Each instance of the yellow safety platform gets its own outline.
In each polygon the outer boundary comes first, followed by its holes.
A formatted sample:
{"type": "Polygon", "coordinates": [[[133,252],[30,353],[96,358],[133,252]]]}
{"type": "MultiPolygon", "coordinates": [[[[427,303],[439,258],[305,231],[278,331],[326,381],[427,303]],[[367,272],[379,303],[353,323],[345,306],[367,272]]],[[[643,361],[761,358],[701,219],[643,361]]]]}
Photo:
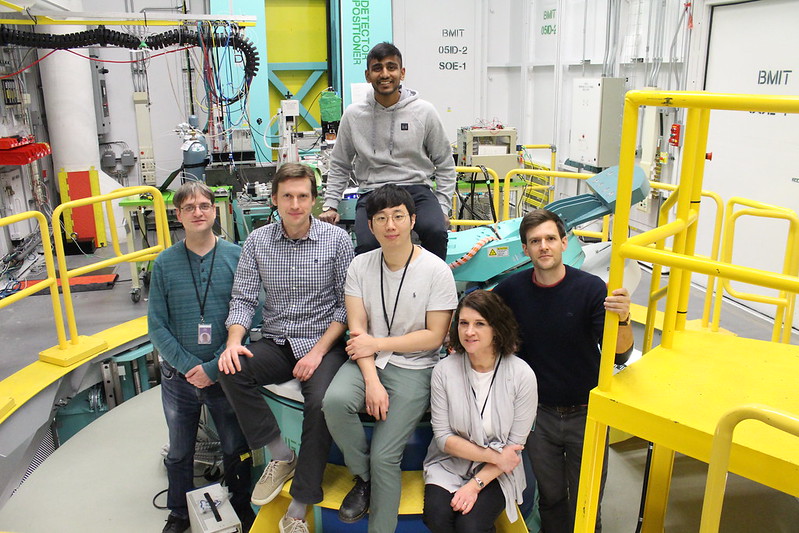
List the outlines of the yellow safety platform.
{"type": "MultiPolygon", "coordinates": [[[[788,344],[795,301],[799,288],[799,217],[790,210],[749,201],[730,200],[727,221],[730,226],[738,215],[780,219],[790,224],[785,247],[776,252],[785,254],[781,273],[732,264],[732,230],[725,228],[723,248],[708,258],[695,254],[702,190],[702,184],[711,110],[768,112],[799,114],[799,96],[740,95],[668,91],[629,91],[625,98],[616,210],[613,231],[609,292],[624,285],[624,259],[650,262],[654,269],[670,268],[668,286],[659,289],[653,280],[649,311],[650,323],[659,322],[662,328],[661,346],[652,347],[652,333],[648,324],[642,359],[614,376],[613,365],[617,336],[617,316],[607,312],[598,385],[590,394],[574,532],[591,533],[595,528],[607,431],[609,425],[654,442],[642,522],[642,533],[663,532],[675,451],[709,463],[716,426],[742,406],[755,403],[764,412],[780,412],[789,420],[798,420],[799,347],[788,344]],[[628,238],[631,191],[640,108],[644,106],[686,108],[685,140],[679,178],[655,229],[628,238]],[[686,324],[692,275],[708,276],[708,292],[730,280],[778,291],[777,297],[730,294],[776,306],[775,326],[771,342],[748,339],[718,332],[718,312],[711,326],[686,324]],[[652,313],[658,297],[665,296],[665,310],[660,318],[652,313]],[[733,204],[744,204],[748,209],[733,214],[733,204]]],[[[748,420],[741,422],[733,437],[728,470],[799,498],[799,443],[796,438],[770,426],[748,420]]],[[[709,486],[706,498],[718,502],[719,484],[709,486]]],[[[714,304],[717,311],[721,308],[720,292],[714,304]]]]}
{"type": "MultiPolygon", "coordinates": [[[[324,508],[338,510],[342,501],[353,485],[353,476],[346,467],[328,464],[324,475],[323,484],[325,499],[316,505],[324,508]]],[[[262,507],[251,530],[251,533],[279,533],[278,523],[285,514],[291,500],[289,493],[292,481],[288,481],[284,486],[279,496],[269,504],[262,507]]],[[[402,471],[402,495],[399,511],[399,515],[418,515],[422,513],[423,506],[424,483],[421,471],[402,471]]],[[[504,511],[496,522],[497,533],[528,533],[520,511],[519,510],[516,522],[510,523],[504,511]]],[[[314,531],[314,512],[312,507],[308,512],[306,518],[310,530],[314,531]]]]}
{"type": "MultiPolygon", "coordinates": [[[[656,347],[640,360],[615,376],[612,389],[607,391],[594,390],[591,395],[591,407],[594,415],[609,425],[702,461],[709,462],[712,436],[719,420],[726,412],[739,405],[756,401],[768,405],[780,405],[783,409],[799,413],[799,395],[796,390],[799,373],[799,346],[787,345],[704,332],[684,331],[676,334],[672,348],[656,347]]],[[[799,444],[794,437],[764,425],[754,424],[749,427],[745,424],[736,435],[730,471],[799,497],[799,444]]]]}

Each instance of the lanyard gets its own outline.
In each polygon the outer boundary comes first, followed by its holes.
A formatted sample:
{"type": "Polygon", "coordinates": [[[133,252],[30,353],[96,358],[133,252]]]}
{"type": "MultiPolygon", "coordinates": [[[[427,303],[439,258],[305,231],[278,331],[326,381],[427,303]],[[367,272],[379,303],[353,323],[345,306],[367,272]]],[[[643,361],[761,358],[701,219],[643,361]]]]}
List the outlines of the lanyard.
{"type": "MultiPolygon", "coordinates": [[[[482,420],[493,385],[496,378],[497,372],[502,356],[503,355],[498,355],[494,370],[484,402],[480,412],[481,421],[482,420]]],[[[474,469],[475,465],[475,461],[471,461],[465,475],[468,477],[473,477],[477,473],[474,469]]],[[[473,386],[470,386],[476,403],[477,399],[476,392],[473,386]]],[[[485,463],[479,463],[477,465],[482,467],[485,463]]],[[[466,355],[467,359],[468,355],[466,355]]]]}
{"type": "Polygon", "coordinates": [[[393,310],[391,320],[389,321],[384,294],[384,277],[383,268],[384,258],[382,252],[381,253],[380,275],[381,291],[381,300],[385,322],[388,328],[387,338],[391,336],[391,330],[396,313],[398,303],[401,291],[407,271],[408,267],[413,255],[415,247],[412,246],[410,255],[409,255],[403,270],[403,273],[398,287],[393,310]]]}
{"type": "MultiPolygon", "coordinates": [[[[501,355],[497,356],[497,360],[485,399],[482,406],[480,414],[482,420],[484,413],[494,382],[496,378],[497,372],[501,359],[501,355]]],[[[476,392],[472,386],[472,391],[476,401],[477,399],[476,392]]]]}
{"type": "Polygon", "coordinates": [[[184,241],[184,248],[189,266],[190,271],[197,300],[200,307],[200,315],[201,323],[204,322],[204,310],[209,288],[211,283],[211,278],[213,270],[218,240],[215,243],[212,254],[212,258],[208,276],[208,280],[206,284],[202,301],[200,298],[199,290],[197,287],[197,282],[193,271],[192,264],[189,254],[188,248],[186,247],[184,241]]]}

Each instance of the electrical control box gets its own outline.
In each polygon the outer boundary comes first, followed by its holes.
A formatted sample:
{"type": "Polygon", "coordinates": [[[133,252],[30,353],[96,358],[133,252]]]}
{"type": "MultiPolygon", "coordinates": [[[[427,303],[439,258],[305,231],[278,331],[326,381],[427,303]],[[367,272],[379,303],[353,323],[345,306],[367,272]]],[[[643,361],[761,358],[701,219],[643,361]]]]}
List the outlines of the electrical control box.
{"type": "Polygon", "coordinates": [[[133,151],[129,149],[122,150],[120,157],[120,162],[122,166],[127,168],[132,167],[136,164],[136,159],[135,155],[133,151]]]}
{"type": "Polygon", "coordinates": [[[572,115],[570,132],[569,159],[576,162],[599,168],[604,168],[619,164],[620,143],[626,78],[580,78],[573,81],[572,115]]]}
{"type": "Polygon", "coordinates": [[[501,181],[509,171],[520,167],[517,152],[517,132],[515,128],[510,127],[499,129],[486,129],[463,127],[458,129],[457,140],[457,160],[459,166],[484,166],[495,171],[501,181]]]}
{"type": "Polygon", "coordinates": [[[96,49],[91,49],[89,53],[90,57],[94,59],[91,63],[92,84],[94,95],[94,100],[96,107],[96,118],[98,135],[102,140],[110,132],[110,115],[106,79],[105,75],[108,73],[108,69],[104,67],[104,63],[100,60],[96,49]]]}
{"type": "Polygon", "coordinates": [[[191,529],[192,533],[238,533],[242,531],[240,521],[228,499],[227,490],[218,483],[201,488],[186,493],[191,529]],[[210,501],[215,502],[212,506],[210,501]]]}

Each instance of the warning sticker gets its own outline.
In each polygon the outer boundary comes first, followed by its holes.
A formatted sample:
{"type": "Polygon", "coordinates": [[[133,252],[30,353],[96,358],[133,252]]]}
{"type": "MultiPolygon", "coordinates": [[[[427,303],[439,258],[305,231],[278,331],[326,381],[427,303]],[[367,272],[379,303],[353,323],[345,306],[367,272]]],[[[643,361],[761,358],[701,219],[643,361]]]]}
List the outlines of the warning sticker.
{"type": "Polygon", "coordinates": [[[492,248],[488,250],[488,257],[505,257],[509,256],[509,247],[505,246],[501,246],[503,247],[498,247],[492,248]]]}

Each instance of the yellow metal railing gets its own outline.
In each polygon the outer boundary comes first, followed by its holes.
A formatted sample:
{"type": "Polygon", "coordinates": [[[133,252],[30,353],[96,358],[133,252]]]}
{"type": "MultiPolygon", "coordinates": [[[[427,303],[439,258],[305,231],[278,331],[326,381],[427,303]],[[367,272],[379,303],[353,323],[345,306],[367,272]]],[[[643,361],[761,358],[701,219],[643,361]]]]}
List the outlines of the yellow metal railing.
{"type": "MultiPolygon", "coordinates": [[[[499,218],[498,222],[507,218],[499,217],[500,185],[498,176],[493,169],[487,168],[485,170],[491,178],[491,185],[493,210],[499,218]]],[[[493,220],[481,220],[459,219],[452,218],[449,225],[458,226],[477,226],[493,224],[498,221],[493,220]]],[[[485,171],[480,167],[468,167],[456,166],[456,172],[462,174],[481,174],[485,171]]],[[[457,206],[457,199],[458,195],[453,195],[453,216],[456,212],[457,206]]]]}
{"type": "MultiPolygon", "coordinates": [[[[509,216],[510,184],[512,177],[518,175],[541,176],[549,178],[564,178],[571,179],[586,180],[595,175],[591,173],[581,173],[561,171],[530,169],[515,169],[508,172],[505,177],[503,184],[503,214],[505,217],[509,216]]],[[[575,230],[573,232],[576,236],[596,238],[604,242],[609,240],[610,214],[603,218],[601,231],[575,230]]],[[[552,185],[528,185],[527,188],[534,189],[547,189],[552,190],[552,185]]]]}
{"type": "MultiPolygon", "coordinates": [[[[653,263],[650,286],[642,352],[646,353],[652,348],[657,308],[657,302],[665,296],[669,285],[660,287],[662,272],[662,265],[653,263]]],[[[701,197],[708,198],[714,202],[716,207],[710,258],[714,260],[718,259],[724,217],[723,202],[720,196],[716,192],[701,190],[701,197]]],[[[669,214],[674,205],[679,197],[679,190],[677,186],[660,182],[650,181],[650,186],[654,189],[666,190],[673,192],[661,205],[659,209],[657,225],[662,227],[668,224],[669,214]]],[[[710,314],[713,301],[713,290],[707,290],[705,297],[701,322],[703,327],[708,327],[710,320],[710,314]]],[[[655,242],[655,247],[660,250],[669,250],[666,246],[666,238],[655,242]]],[[[711,288],[716,280],[715,276],[708,276],[707,288],[711,288]]],[[[718,324],[715,324],[713,331],[718,331],[718,324]]]]}
{"type": "MultiPolygon", "coordinates": [[[[666,348],[671,348],[674,331],[684,329],[690,285],[690,273],[695,272],[791,292],[799,292],[799,277],[735,265],[722,261],[694,256],[698,214],[706,148],[710,109],[799,113],[799,97],[783,97],[682,92],[631,91],[626,94],[622,134],[622,145],[619,169],[618,205],[628,205],[631,197],[639,107],[649,105],[687,108],[683,156],[675,220],[667,225],[628,239],[625,231],[629,224],[629,209],[618,210],[614,219],[614,234],[609,287],[615,289],[621,287],[624,258],[640,260],[671,267],[661,343],[666,348]],[[672,251],[656,248],[657,241],[673,236],[672,251]]],[[[609,387],[612,374],[612,364],[617,335],[616,315],[610,312],[605,325],[603,348],[603,361],[600,367],[599,389],[605,390],[609,387]]]]}
{"type": "Polygon", "coordinates": [[[68,366],[102,351],[105,347],[103,341],[78,335],[77,327],[71,293],[69,279],[124,262],[152,260],[161,251],[168,247],[170,243],[164,200],[159,190],[148,186],[139,186],[120,189],[109,194],[81,199],[61,204],[53,211],[52,220],[54,227],[60,227],[61,218],[65,211],[79,207],[101,203],[105,205],[105,210],[108,221],[108,227],[112,229],[112,246],[115,252],[115,257],[70,270],[67,267],[62,232],[54,232],[54,243],[62,290],[67,327],[69,334],[68,341],[60,336],[58,346],[40,352],[40,360],[63,366],[68,366]],[[113,200],[141,194],[151,194],[153,198],[157,241],[155,246],[125,254],[121,252],[112,205],[113,200]]]}
{"type": "MultiPolygon", "coordinates": [[[[505,174],[500,188],[500,181],[495,171],[488,168],[486,170],[491,177],[492,196],[494,211],[498,215],[498,220],[473,220],[451,219],[449,224],[457,226],[474,226],[487,225],[510,219],[510,195],[512,178],[518,175],[539,176],[550,178],[562,178],[586,180],[595,174],[533,169],[514,169],[505,174]],[[500,206],[500,197],[502,198],[500,206]]],[[[610,215],[606,215],[602,221],[601,231],[573,230],[574,234],[581,237],[595,238],[605,242],[609,240],[610,220],[610,215]]],[[[482,173],[483,169],[479,167],[456,167],[457,173],[482,173]]],[[[536,185],[528,184],[525,188],[533,190],[552,191],[552,186],[543,184],[536,185]]],[[[453,213],[457,206],[455,197],[453,197],[453,213]]]]}
{"type": "MultiPolygon", "coordinates": [[[[527,145],[522,145],[522,150],[519,154],[523,156],[527,150],[550,150],[550,165],[548,170],[555,171],[557,163],[557,153],[556,146],[552,144],[529,144],[527,145]]],[[[544,183],[530,185],[547,185],[546,194],[541,195],[544,200],[540,207],[552,202],[554,199],[551,179],[546,179],[544,183]]],[[[529,164],[525,159],[525,167],[526,169],[528,164],[536,170],[536,164],[531,162],[529,164]]],[[[527,189],[536,190],[542,190],[536,186],[534,187],[527,187],[527,189]]]]}
{"type": "Polygon", "coordinates": [[[56,272],[52,249],[48,222],[42,213],[34,211],[29,211],[5,217],[0,218],[0,227],[29,219],[36,219],[41,239],[47,277],[36,283],[29,285],[10,295],[0,301],[0,309],[38,292],[43,289],[48,288],[50,293],[53,313],[59,346],[66,347],[66,338],[62,310],[58,293],[56,272]]]}
{"type": "MultiPolygon", "coordinates": [[[[653,457],[650,482],[654,503],[645,509],[644,523],[650,531],[661,530],[674,450],[701,450],[705,437],[705,427],[702,423],[704,399],[709,404],[731,385],[727,382],[714,382],[712,368],[708,370],[703,386],[708,397],[692,404],[697,412],[695,416],[676,419],[681,400],[669,389],[678,372],[690,373],[690,347],[680,343],[691,336],[681,334],[685,327],[692,272],[791,293],[799,293],[799,276],[733,264],[729,261],[694,256],[711,109],[756,112],[799,114],[799,96],[742,95],[667,91],[631,91],[626,94],[622,130],[617,197],[618,208],[614,216],[612,248],[608,292],[623,287],[624,259],[641,260],[670,267],[660,351],[673,358],[673,368],[662,368],[646,357],[641,361],[642,367],[633,367],[614,376],[613,371],[618,329],[618,315],[606,312],[598,384],[590,395],[575,531],[594,531],[607,427],[609,422],[621,423],[637,401],[646,407],[639,421],[641,434],[650,433],[657,437],[655,449],[661,458],[653,457]],[[674,202],[674,221],[634,237],[628,234],[640,106],[686,108],[686,120],[677,198],[674,202]],[[662,397],[647,403],[647,398],[634,399],[625,386],[645,394],[662,393],[662,397]],[[669,426],[684,435],[682,440],[669,440],[669,426]],[[658,241],[673,238],[671,249],[659,248],[658,241]],[[667,381],[655,382],[660,375],[667,381]]],[[[787,361],[789,371],[796,351],[787,346],[773,343],[776,355],[757,369],[753,374],[761,385],[770,378],[781,384],[778,366],[768,365],[772,361],[787,361]]],[[[758,473],[752,463],[773,465],[791,462],[771,456],[757,455],[757,450],[746,452],[747,475],[758,473]]],[[[777,395],[777,406],[794,403],[789,395],[777,395]]],[[[742,340],[734,346],[750,347],[761,341],[742,340]]],[[[788,262],[796,258],[794,252],[788,254],[788,262]]]]}
{"type": "Polygon", "coordinates": [[[754,419],[793,435],[799,437],[799,417],[793,414],[775,409],[764,405],[752,404],[739,407],[728,412],[720,419],[713,438],[700,525],[700,533],[714,533],[719,530],[720,520],[732,446],[733,433],[737,425],[744,420],[754,419]]]}
{"type": "MultiPolygon", "coordinates": [[[[782,274],[793,276],[799,275],[799,247],[796,242],[799,237],[799,216],[790,209],[736,197],[728,201],[725,215],[724,236],[721,261],[730,263],[732,259],[735,230],[735,223],[744,216],[786,220],[789,224],[785,247],[782,274]],[[745,206],[746,209],[736,210],[736,206],[745,206]]],[[[728,279],[719,278],[716,289],[716,300],[714,309],[713,324],[717,331],[720,318],[721,298],[724,289],[733,297],[753,302],[775,305],[776,311],[771,341],[776,342],[790,343],[796,293],[781,290],[777,297],[741,292],[732,288],[728,279]]]]}

